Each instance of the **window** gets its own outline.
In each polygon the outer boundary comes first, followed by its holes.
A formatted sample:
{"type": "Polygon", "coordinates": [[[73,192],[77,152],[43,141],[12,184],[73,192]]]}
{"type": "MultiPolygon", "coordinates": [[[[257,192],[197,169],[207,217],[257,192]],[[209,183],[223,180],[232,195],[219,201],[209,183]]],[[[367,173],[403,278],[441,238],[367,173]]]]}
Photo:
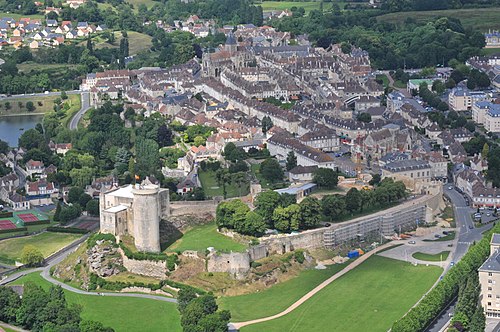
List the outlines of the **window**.
{"type": "Polygon", "coordinates": [[[490,306],[491,306],[491,302],[487,302],[487,305],[490,306]]]}
{"type": "Polygon", "coordinates": [[[488,283],[491,284],[492,282],[491,278],[490,280],[489,278],[488,283]]]}
{"type": "Polygon", "coordinates": [[[488,294],[487,296],[488,298],[492,298],[492,294],[488,294]]]}
{"type": "Polygon", "coordinates": [[[492,289],[492,287],[488,287],[488,291],[491,291],[492,289]]]}
{"type": "Polygon", "coordinates": [[[493,275],[490,271],[488,274],[488,276],[492,276],[493,275]]]}

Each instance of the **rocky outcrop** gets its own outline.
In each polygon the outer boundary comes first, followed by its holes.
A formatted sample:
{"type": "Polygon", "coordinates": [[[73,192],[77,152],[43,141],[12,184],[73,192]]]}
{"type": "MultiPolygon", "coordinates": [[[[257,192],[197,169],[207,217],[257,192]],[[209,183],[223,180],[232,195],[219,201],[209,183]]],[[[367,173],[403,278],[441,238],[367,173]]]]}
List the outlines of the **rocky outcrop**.
{"type": "Polygon", "coordinates": [[[120,268],[123,264],[123,261],[116,248],[108,241],[104,241],[100,240],[102,241],[97,241],[95,245],[87,251],[88,256],[87,261],[90,271],[101,277],[107,277],[118,274],[120,272],[120,268]]]}

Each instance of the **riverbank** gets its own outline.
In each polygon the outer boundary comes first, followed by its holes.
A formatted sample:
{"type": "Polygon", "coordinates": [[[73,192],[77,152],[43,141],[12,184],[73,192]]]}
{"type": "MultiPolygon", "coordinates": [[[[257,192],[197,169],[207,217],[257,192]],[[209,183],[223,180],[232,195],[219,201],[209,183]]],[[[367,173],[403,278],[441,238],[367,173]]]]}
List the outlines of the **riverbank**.
{"type": "MultiPolygon", "coordinates": [[[[61,98],[60,95],[40,95],[28,96],[20,96],[16,98],[0,99],[0,116],[13,116],[36,115],[41,115],[54,110],[54,101],[61,98]],[[33,109],[30,112],[27,108],[27,102],[32,102],[33,109]]],[[[68,99],[63,100],[63,104],[68,103],[69,107],[77,106],[80,107],[80,95],[68,95],[68,99]]]]}

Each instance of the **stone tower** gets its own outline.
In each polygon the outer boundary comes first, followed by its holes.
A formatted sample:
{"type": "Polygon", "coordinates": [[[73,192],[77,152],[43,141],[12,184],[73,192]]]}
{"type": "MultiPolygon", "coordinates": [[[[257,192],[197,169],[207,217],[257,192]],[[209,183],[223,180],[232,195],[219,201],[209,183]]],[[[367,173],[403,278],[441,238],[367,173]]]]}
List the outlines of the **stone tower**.
{"type": "Polygon", "coordinates": [[[234,32],[230,32],[227,37],[224,48],[225,50],[226,51],[232,54],[235,54],[237,51],[237,41],[233,33],[234,32]]]}
{"type": "Polygon", "coordinates": [[[147,185],[137,185],[132,189],[133,197],[133,209],[134,229],[133,233],[137,250],[148,252],[160,252],[160,242],[159,225],[161,217],[161,205],[159,192],[159,188],[157,185],[149,184],[147,185]]]}

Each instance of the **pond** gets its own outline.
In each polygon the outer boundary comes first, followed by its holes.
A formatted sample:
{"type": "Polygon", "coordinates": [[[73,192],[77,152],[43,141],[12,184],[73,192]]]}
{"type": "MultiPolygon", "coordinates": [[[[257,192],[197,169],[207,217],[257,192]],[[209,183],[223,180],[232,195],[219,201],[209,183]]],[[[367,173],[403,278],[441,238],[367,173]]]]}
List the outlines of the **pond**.
{"type": "Polygon", "coordinates": [[[0,139],[7,142],[11,147],[16,147],[18,144],[18,140],[21,135],[27,130],[35,127],[37,123],[41,122],[43,117],[42,115],[17,115],[15,116],[0,116],[0,139]]]}

